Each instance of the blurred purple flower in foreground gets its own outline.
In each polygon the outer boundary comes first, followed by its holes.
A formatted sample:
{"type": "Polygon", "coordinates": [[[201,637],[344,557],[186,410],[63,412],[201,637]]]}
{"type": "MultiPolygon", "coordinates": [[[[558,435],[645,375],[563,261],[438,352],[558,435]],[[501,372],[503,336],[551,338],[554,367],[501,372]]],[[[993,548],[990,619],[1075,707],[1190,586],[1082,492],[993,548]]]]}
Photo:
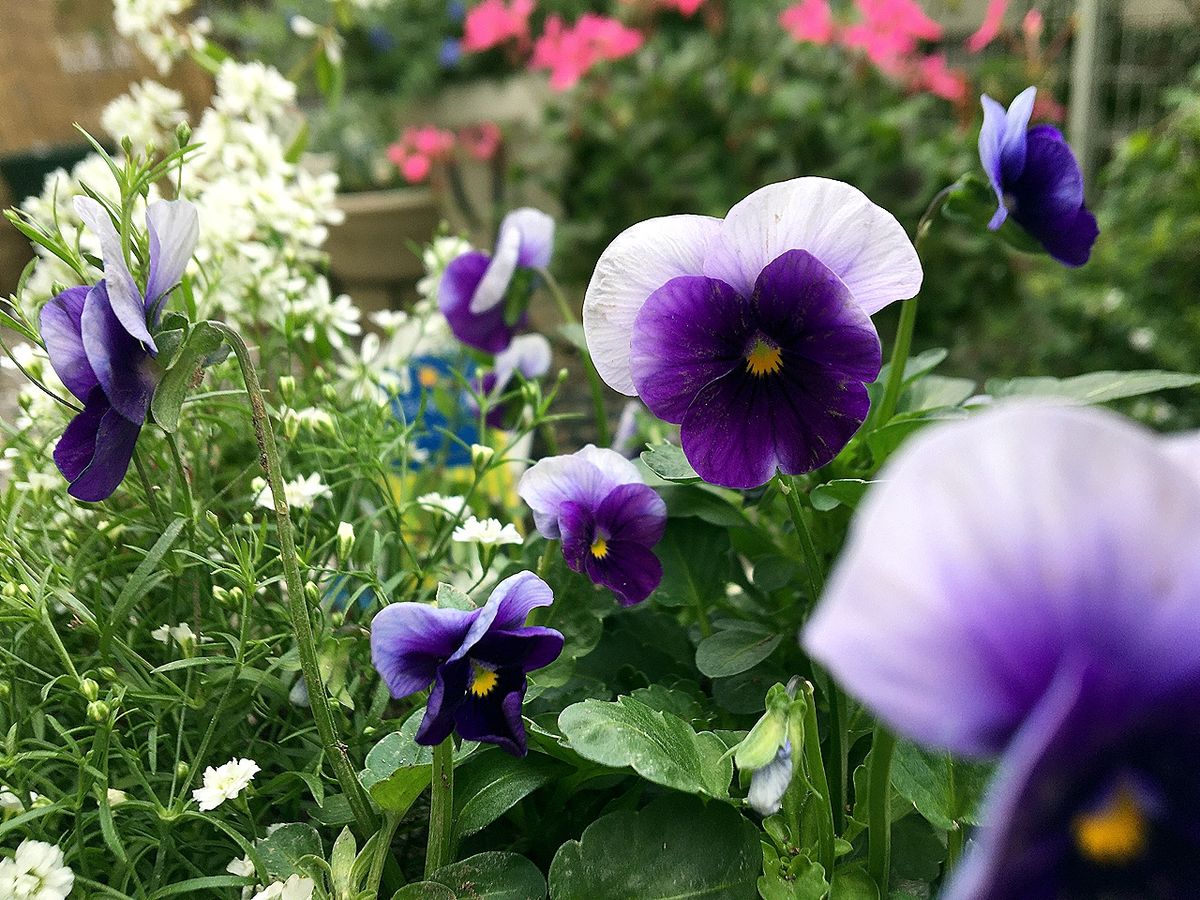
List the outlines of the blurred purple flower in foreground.
{"type": "Polygon", "coordinates": [[[856,518],[847,548],[803,640],[810,653],[891,727],[918,742],[966,755],[1003,754],[976,844],[944,895],[955,900],[997,900],[1063,897],[1170,898],[1192,896],[1200,875],[1200,782],[1195,767],[1200,741],[1200,440],[1165,441],[1106,411],[1020,406],[995,411],[918,436],[888,467],[856,518]]]}
{"type": "Polygon", "coordinates": [[[496,247],[492,255],[472,250],[449,263],[438,290],[439,307],[457,338],[465,344],[487,353],[499,353],[508,347],[517,329],[525,319],[525,309],[538,269],[544,269],[551,260],[555,225],[552,217],[538,210],[528,207],[515,210],[506,215],[500,225],[496,247]]]}
{"type": "Polygon", "coordinates": [[[859,428],[870,406],[865,385],[876,379],[882,362],[879,338],[869,316],[892,302],[916,295],[923,275],[914,247],[897,221],[852,186],[821,178],[801,178],[762,188],[734,206],[725,219],[686,215],[652,219],[633,226],[617,237],[600,258],[585,297],[583,317],[588,346],[601,377],[618,392],[639,396],[658,418],[681,425],[682,448],[703,480],[735,489],[763,485],[779,470],[791,474],[806,473],[831,461],[859,428]]]}
{"type": "Polygon", "coordinates": [[[384,607],[371,623],[372,660],[394,697],[404,697],[433,685],[424,717],[414,739],[420,744],[438,745],[456,730],[463,739],[492,743],[517,756],[524,756],[528,749],[521,711],[529,672],[553,663],[563,648],[563,635],[553,629],[523,625],[535,607],[549,606],[554,599],[550,587],[528,570],[499,582],[483,607],[469,611],[437,607],[417,602],[401,602],[384,607]]]}
{"type": "Polygon", "coordinates": [[[1036,96],[1036,87],[1030,87],[1017,96],[1007,110],[986,94],[982,98],[984,120],[979,137],[979,151],[982,164],[998,200],[998,207],[988,227],[995,232],[1010,216],[1055,259],[1067,266],[1076,267],[1086,263],[1098,234],[1096,219],[1086,207],[1082,173],[1071,149],[1060,131],[1052,125],[1029,126],[1036,96]]]}
{"type": "Polygon", "coordinates": [[[665,502],[643,480],[635,465],[615,451],[589,445],[575,454],[542,459],[523,475],[517,493],[532,509],[537,529],[546,539],[561,539],[564,557],[571,570],[584,573],[595,583],[611,589],[625,607],[644,601],[662,579],[662,564],[650,549],[662,539],[667,519],[665,502]]]}
{"type": "MultiPolygon", "coordinates": [[[[515,337],[507,349],[496,355],[492,369],[472,381],[476,391],[491,400],[486,422],[487,427],[503,429],[512,417],[512,407],[519,404],[500,402],[514,375],[518,373],[527,380],[541,377],[549,370],[552,359],[552,352],[549,342],[543,335],[533,333],[515,337]]],[[[478,414],[479,404],[473,396],[467,396],[467,406],[478,414]]]]}
{"type": "Polygon", "coordinates": [[[162,372],[154,358],[157,349],[148,328],[157,324],[165,297],[182,276],[196,246],[199,226],[195,207],[187,201],[159,201],[148,206],[146,217],[149,236],[149,269],[144,297],[125,261],[119,235],[106,210],[92,198],[77,197],[74,206],[86,225],[100,240],[105,276],[95,287],[73,286],[55,297],[41,310],[40,327],[52,366],[70,392],[85,405],[68,425],[54,452],[55,463],[70,483],[69,493],[78,499],[95,502],[109,497],[123,479],[162,372]]]}

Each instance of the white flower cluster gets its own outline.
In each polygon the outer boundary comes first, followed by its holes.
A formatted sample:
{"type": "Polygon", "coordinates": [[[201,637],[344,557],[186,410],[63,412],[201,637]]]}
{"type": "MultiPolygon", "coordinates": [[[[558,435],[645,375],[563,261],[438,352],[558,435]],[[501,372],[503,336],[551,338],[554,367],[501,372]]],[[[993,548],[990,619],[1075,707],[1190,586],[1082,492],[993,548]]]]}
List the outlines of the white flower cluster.
{"type": "Polygon", "coordinates": [[[249,786],[253,778],[261,769],[255,761],[246,758],[233,759],[218,767],[207,767],[203,775],[203,786],[192,791],[192,796],[202,811],[211,811],[228,800],[235,799],[249,786]]]}
{"type": "Polygon", "coordinates": [[[0,859],[0,896],[6,900],[65,900],[73,889],[75,877],[73,871],[65,865],[63,853],[59,847],[45,842],[25,839],[18,847],[13,858],[0,859]]]}
{"type": "Polygon", "coordinates": [[[182,23],[178,18],[193,5],[193,0],[114,0],[114,22],[118,32],[123,36],[134,40],[138,47],[155,65],[161,74],[166,74],[179,56],[191,50],[202,51],[207,43],[206,36],[210,29],[208,19],[201,18],[191,23],[182,23]]]}
{"type": "MultiPolygon", "coordinates": [[[[329,487],[323,483],[319,473],[314,473],[307,478],[299,477],[284,485],[286,502],[291,510],[306,510],[311,508],[317,500],[332,495],[329,487]]],[[[252,482],[251,487],[255,494],[258,506],[269,509],[274,509],[274,496],[271,489],[261,477],[256,477],[252,482]]]]}

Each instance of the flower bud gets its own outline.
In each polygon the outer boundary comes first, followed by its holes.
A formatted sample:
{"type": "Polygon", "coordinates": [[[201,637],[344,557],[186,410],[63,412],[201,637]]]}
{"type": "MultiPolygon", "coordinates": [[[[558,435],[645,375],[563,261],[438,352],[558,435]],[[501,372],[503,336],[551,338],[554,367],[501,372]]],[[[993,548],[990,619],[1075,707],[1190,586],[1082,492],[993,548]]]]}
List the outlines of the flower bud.
{"type": "Polygon", "coordinates": [[[89,701],[93,701],[98,698],[99,686],[96,681],[90,678],[83,678],[80,683],[80,690],[83,696],[89,701]]]}
{"type": "Polygon", "coordinates": [[[210,525],[215,529],[219,529],[220,525],[219,519],[215,512],[211,510],[205,510],[205,516],[210,525]]]}
{"type": "Polygon", "coordinates": [[[479,444],[472,444],[470,450],[470,455],[474,469],[478,472],[482,472],[487,469],[495,454],[495,450],[491,447],[479,444]]]}
{"type": "Polygon", "coordinates": [[[178,124],[175,131],[175,135],[177,144],[180,148],[187,146],[190,142],[192,135],[192,131],[190,125],[185,121],[178,124]]]}
{"type": "Polygon", "coordinates": [[[243,601],[245,593],[241,587],[235,586],[228,592],[231,605],[240,607],[243,601]]]}
{"type": "Polygon", "coordinates": [[[226,589],[218,585],[214,585],[212,589],[213,600],[220,605],[225,606],[230,606],[230,592],[226,589]]]}
{"type": "Polygon", "coordinates": [[[102,677],[109,681],[115,681],[118,676],[116,671],[113,667],[107,666],[99,668],[98,672],[102,677]]]}
{"type": "Polygon", "coordinates": [[[7,700],[11,695],[11,687],[7,681],[0,681],[0,701],[7,700]]]}
{"type": "Polygon", "coordinates": [[[325,399],[331,403],[336,403],[339,398],[339,393],[337,388],[332,384],[326,383],[322,388],[322,393],[325,399]]]}
{"type": "Polygon", "coordinates": [[[189,764],[185,761],[179,761],[175,768],[175,777],[179,780],[185,780],[189,775],[191,770],[189,764]]]}
{"type": "Polygon", "coordinates": [[[351,523],[343,521],[339,525],[337,531],[337,550],[339,558],[344,561],[349,558],[354,546],[356,536],[354,528],[351,523]]]}
{"type": "Polygon", "coordinates": [[[106,792],[106,798],[110,807],[116,807],[127,801],[128,797],[126,792],[122,790],[112,788],[108,788],[106,792]]]}
{"type": "Polygon", "coordinates": [[[290,441],[295,439],[298,435],[301,423],[298,415],[294,409],[288,408],[284,411],[282,418],[283,431],[286,438],[290,441]]]}
{"type": "Polygon", "coordinates": [[[278,387],[281,398],[283,402],[290,405],[295,394],[296,386],[296,380],[294,376],[288,375],[279,376],[278,383],[278,387]]]}
{"type": "Polygon", "coordinates": [[[307,581],[304,586],[304,590],[306,598],[309,604],[315,606],[320,602],[320,592],[318,586],[313,581],[307,581]]]}
{"type": "Polygon", "coordinates": [[[88,718],[97,723],[102,723],[108,720],[111,711],[109,706],[106,702],[98,700],[89,701],[86,711],[88,718]]]}

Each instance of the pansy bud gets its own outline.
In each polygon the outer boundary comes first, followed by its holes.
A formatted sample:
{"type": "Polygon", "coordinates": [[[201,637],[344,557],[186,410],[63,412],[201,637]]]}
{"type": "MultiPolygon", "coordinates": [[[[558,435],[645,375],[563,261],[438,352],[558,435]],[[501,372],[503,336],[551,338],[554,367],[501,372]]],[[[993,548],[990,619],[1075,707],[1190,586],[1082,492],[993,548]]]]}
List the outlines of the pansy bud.
{"type": "Polygon", "coordinates": [[[495,450],[489,446],[478,444],[472,444],[470,450],[470,455],[474,469],[478,472],[482,472],[487,469],[495,454],[495,450]]]}
{"type": "Polygon", "coordinates": [[[343,521],[339,525],[337,531],[337,537],[338,557],[344,561],[349,558],[355,543],[355,530],[351,523],[343,521]]]}
{"type": "Polygon", "coordinates": [[[776,684],[768,692],[766,700],[766,711],[734,751],[734,760],[740,770],[753,770],[761,768],[771,762],[779,749],[786,742],[788,730],[788,709],[790,702],[786,688],[781,684],[776,684]]]}
{"type": "Polygon", "coordinates": [[[90,678],[83,678],[80,683],[80,690],[82,694],[88,701],[93,701],[97,699],[99,690],[99,686],[96,681],[90,678]]]}
{"type": "Polygon", "coordinates": [[[86,711],[88,718],[97,723],[104,723],[108,718],[111,711],[109,706],[106,702],[97,700],[89,701],[86,711]]]}

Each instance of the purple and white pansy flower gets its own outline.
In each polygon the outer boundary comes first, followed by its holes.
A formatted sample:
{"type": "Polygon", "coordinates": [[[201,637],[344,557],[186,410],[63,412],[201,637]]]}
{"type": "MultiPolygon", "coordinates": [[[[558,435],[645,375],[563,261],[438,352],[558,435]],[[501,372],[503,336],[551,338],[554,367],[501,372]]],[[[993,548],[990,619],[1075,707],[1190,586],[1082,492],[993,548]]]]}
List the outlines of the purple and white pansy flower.
{"type": "Polygon", "coordinates": [[[583,321],[588,346],[599,374],[615,391],[640,397],[660,419],[680,425],[683,450],[698,474],[709,483],[742,489],[763,485],[779,471],[790,474],[806,473],[831,461],[859,428],[870,408],[866,385],[876,379],[881,366],[881,345],[870,316],[892,302],[915,296],[922,282],[922,269],[913,245],[896,219],[852,186],[828,179],[806,177],[761,188],[733,207],[724,219],[687,215],[652,219],[633,226],[617,237],[600,258],[584,298],[583,321]]]}
{"type": "Polygon", "coordinates": [[[667,516],[665,503],[654,490],[645,484],[636,466],[615,451],[589,445],[574,454],[542,459],[524,474],[518,486],[519,495],[532,510],[537,531],[549,540],[561,540],[564,558],[571,569],[586,574],[592,582],[611,589],[624,607],[644,601],[662,580],[662,565],[652,550],[664,534],[667,516]]]}
{"type": "Polygon", "coordinates": [[[981,99],[985,117],[978,140],[981,162],[998,200],[998,207],[988,227],[995,232],[1010,217],[1055,259],[1067,266],[1076,267],[1086,263],[1098,234],[1097,220],[1085,205],[1083,178],[1078,162],[1061,132],[1055,126],[1044,124],[1029,128],[1036,95],[1036,87],[1029,87],[1015,98],[1007,110],[986,94],[981,99]]]}
{"type": "Polygon", "coordinates": [[[432,686],[424,717],[415,736],[417,744],[438,745],[455,730],[463,739],[492,743],[518,757],[527,754],[527,739],[521,712],[529,672],[550,664],[560,655],[565,638],[555,629],[524,625],[532,609],[552,605],[552,589],[532,572],[524,571],[508,578],[496,585],[484,607],[471,610],[440,608],[425,603],[405,602],[388,605],[375,616],[371,626],[371,659],[394,697],[402,698],[432,686]]]}
{"type": "Polygon", "coordinates": [[[68,288],[48,302],[40,313],[40,329],[52,366],[69,391],[83,403],[83,408],[68,425],[54,452],[55,463],[70,483],[69,493],[78,499],[95,502],[109,497],[124,478],[162,372],[154,358],[157,350],[150,330],[156,326],[167,294],[181,279],[198,241],[198,221],[195,206],[184,200],[154,202],[146,210],[149,243],[147,285],[143,294],[126,262],[119,234],[105,208],[91,197],[77,197],[76,211],[100,242],[105,277],[95,285],[68,288]]]}
{"type": "Polygon", "coordinates": [[[548,266],[552,255],[555,225],[552,217],[538,210],[526,207],[512,211],[501,221],[496,246],[492,254],[476,251],[465,252],[447,266],[438,290],[439,307],[456,337],[465,344],[483,352],[495,354],[506,349],[525,319],[525,308],[537,271],[548,266]],[[522,296],[510,297],[513,290],[522,292],[522,296]]]}
{"type": "Polygon", "coordinates": [[[1200,876],[1200,716],[1200,463],[1200,439],[1165,440],[1106,411],[1015,405],[919,435],[890,462],[855,518],[847,548],[803,637],[808,652],[892,728],[915,741],[962,755],[1002,755],[975,843],[943,896],[956,900],[1015,900],[1036,897],[1176,898],[1194,895],[1200,876]]]}
{"type": "MultiPolygon", "coordinates": [[[[549,370],[552,359],[552,351],[548,340],[541,334],[531,333],[515,337],[509,347],[495,356],[492,368],[474,381],[475,390],[491,400],[486,421],[487,426],[494,428],[503,428],[510,417],[510,404],[499,402],[511,383],[514,376],[518,373],[527,380],[541,377],[549,370]]],[[[474,397],[468,397],[468,406],[478,413],[479,404],[474,397]]]]}

